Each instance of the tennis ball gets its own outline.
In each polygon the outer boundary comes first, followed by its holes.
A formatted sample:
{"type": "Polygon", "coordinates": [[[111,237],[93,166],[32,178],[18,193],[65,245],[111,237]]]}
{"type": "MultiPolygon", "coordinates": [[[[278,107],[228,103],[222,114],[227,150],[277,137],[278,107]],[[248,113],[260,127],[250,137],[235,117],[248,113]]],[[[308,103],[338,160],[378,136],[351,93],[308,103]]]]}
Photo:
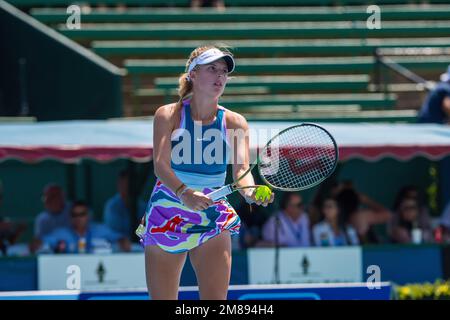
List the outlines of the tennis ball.
{"type": "Polygon", "coordinates": [[[264,201],[270,199],[272,192],[270,188],[266,186],[259,186],[256,188],[256,192],[255,194],[256,200],[264,201]]]}

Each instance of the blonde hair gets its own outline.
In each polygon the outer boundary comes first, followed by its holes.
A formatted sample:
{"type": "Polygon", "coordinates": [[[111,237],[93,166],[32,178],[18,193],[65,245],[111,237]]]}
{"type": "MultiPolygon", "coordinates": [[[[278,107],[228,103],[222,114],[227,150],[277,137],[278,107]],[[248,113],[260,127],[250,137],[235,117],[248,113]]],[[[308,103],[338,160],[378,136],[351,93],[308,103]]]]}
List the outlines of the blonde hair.
{"type": "MultiPolygon", "coordinates": [[[[187,80],[188,73],[186,72],[181,74],[178,80],[179,85],[177,90],[178,92],[179,99],[176,105],[176,108],[181,108],[183,100],[184,100],[192,94],[192,88],[193,90],[192,81],[187,80]]],[[[215,45],[207,45],[198,47],[192,51],[186,63],[186,71],[189,67],[189,66],[193,60],[204,52],[208,50],[213,48],[221,50],[223,52],[232,56],[232,54],[230,51],[231,47],[225,44],[217,44],[215,45]]],[[[194,69],[195,70],[197,69],[197,65],[194,69]]]]}

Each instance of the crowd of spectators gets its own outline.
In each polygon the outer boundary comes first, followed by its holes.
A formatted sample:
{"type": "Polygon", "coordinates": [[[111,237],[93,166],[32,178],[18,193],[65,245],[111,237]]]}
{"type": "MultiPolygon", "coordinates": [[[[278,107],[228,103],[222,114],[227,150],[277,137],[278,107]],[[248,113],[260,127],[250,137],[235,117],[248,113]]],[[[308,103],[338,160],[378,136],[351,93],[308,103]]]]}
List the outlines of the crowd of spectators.
{"type": "MultiPolygon", "coordinates": [[[[277,194],[278,204],[271,204],[268,208],[244,203],[237,209],[242,221],[239,237],[233,237],[233,249],[244,249],[258,247],[321,247],[367,245],[392,243],[405,244],[436,243],[450,243],[450,201],[445,207],[440,217],[432,219],[421,190],[411,185],[405,186],[398,191],[391,208],[387,208],[365,194],[357,191],[350,180],[319,187],[314,197],[307,204],[300,192],[286,192],[277,194]]],[[[53,183],[46,185],[43,191],[42,199],[44,210],[37,215],[34,222],[33,239],[27,244],[28,254],[45,253],[76,253],[127,252],[141,249],[134,231],[145,213],[145,203],[138,198],[136,214],[132,214],[131,199],[129,195],[129,172],[121,171],[117,180],[117,192],[105,202],[101,224],[95,221],[93,213],[88,204],[82,200],[68,201],[62,187],[53,183]]],[[[14,223],[6,217],[0,215],[0,255],[7,255],[9,246],[13,246],[18,243],[26,228],[26,223],[14,223]]],[[[0,207],[2,198],[2,187],[0,183],[0,207]]]]}
{"type": "MultiPolygon", "coordinates": [[[[332,185],[327,192],[323,188],[319,188],[315,197],[306,205],[300,193],[288,192],[280,194],[279,210],[273,214],[263,223],[247,214],[241,216],[242,222],[240,244],[241,248],[264,247],[310,247],[315,246],[320,247],[385,244],[389,243],[396,244],[448,243],[450,239],[450,203],[446,207],[441,217],[432,219],[425,203],[422,199],[422,192],[416,187],[411,185],[405,186],[399,190],[395,198],[392,208],[387,208],[365,194],[357,191],[349,180],[344,182],[332,185]]],[[[254,206],[251,211],[254,216],[262,216],[259,212],[260,207],[254,206]]]]}
{"type": "MultiPolygon", "coordinates": [[[[131,251],[133,247],[132,243],[137,241],[134,231],[140,219],[145,213],[145,203],[138,198],[136,207],[132,205],[129,193],[129,172],[125,170],[120,172],[117,181],[117,193],[105,202],[101,224],[96,222],[92,210],[86,202],[82,200],[69,201],[66,197],[64,190],[59,184],[51,183],[45,186],[42,195],[43,211],[36,215],[34,220],[33,239],[26,245],[28,254],[43,253],[86,253],[115,252],[120,251],[127,252],[131,251]]],[[[8,249],[17,244],[26,229],[26,223],[13,223],[6,217],[0,216],[0,255],[8,255],[8,249]]],[[[1,207],[2,189],[0,184],[0,205],[1,207]]]]}

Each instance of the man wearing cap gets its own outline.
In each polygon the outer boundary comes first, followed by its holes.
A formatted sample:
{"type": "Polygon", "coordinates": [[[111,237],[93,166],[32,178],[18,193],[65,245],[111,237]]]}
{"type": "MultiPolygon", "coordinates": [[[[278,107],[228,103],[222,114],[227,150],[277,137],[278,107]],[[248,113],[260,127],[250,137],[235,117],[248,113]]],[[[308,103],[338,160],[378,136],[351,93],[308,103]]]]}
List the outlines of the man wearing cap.
{"type": "Polygon", "coordinates": [[[419,113],[418,118],[418,122],[425,123],[431,123],[450,124],[450,65],[449,65],[446,73],[441,75],[441,81],[428,95],[419,113]]]}

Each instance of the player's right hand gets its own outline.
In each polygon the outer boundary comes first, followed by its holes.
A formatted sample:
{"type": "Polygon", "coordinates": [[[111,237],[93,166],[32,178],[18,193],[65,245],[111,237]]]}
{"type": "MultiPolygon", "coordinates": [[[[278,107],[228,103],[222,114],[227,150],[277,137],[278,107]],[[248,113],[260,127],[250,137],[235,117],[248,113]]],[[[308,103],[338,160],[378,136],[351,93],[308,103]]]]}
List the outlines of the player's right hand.
{"type": "Polygon", "coordinates": [[[181,200],[185,206],[194,211],[202,211],[213,205],[213,201],[203,193],[199,191],[196,191],[192,189],[187,189],[181,196],[181,200]]]}

